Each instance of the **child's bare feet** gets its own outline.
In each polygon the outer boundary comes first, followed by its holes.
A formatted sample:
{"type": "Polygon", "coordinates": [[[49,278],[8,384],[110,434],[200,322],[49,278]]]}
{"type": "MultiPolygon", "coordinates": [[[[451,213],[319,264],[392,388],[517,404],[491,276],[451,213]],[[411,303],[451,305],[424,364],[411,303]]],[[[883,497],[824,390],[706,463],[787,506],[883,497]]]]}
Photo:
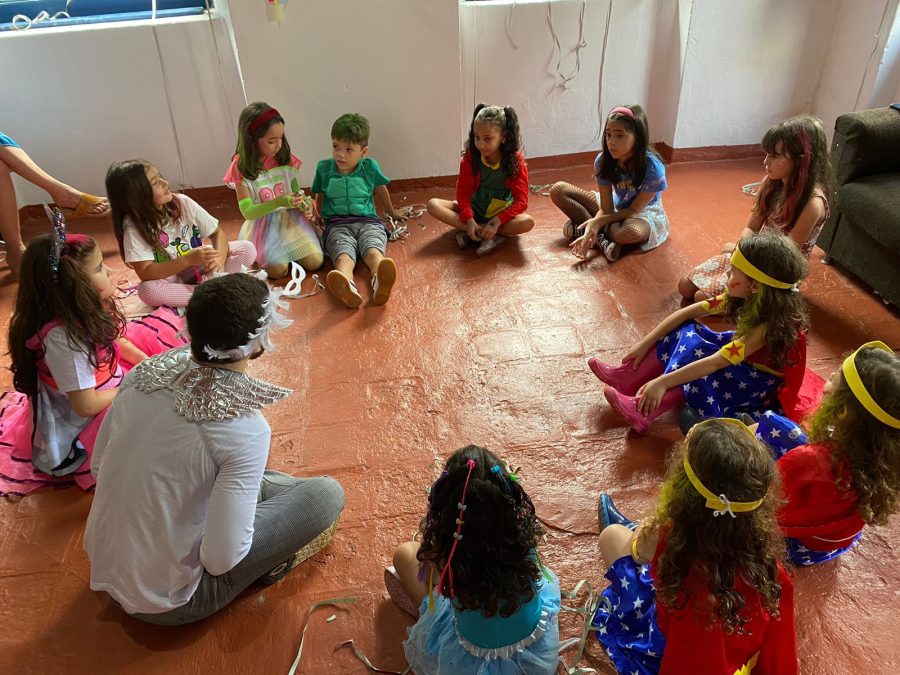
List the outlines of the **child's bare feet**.
{"type": "Polygon", "coordinates": [[[396,265],[392,259],[388,258],[383,258],[379,263],[375,274],[372,279],[373,293],[373,302],[377,305],[384,305],[389,299],[394,284],[396,279],[396,265]]]}
{"type": "Polygon", "coordinates": [[[362,302],[362,298],[358,291],[354,281],[346,276],[341,272],[337,270],[331,270],[326,277],[326,285],[331,293],[349,308],[358,308],[362,302]]]}

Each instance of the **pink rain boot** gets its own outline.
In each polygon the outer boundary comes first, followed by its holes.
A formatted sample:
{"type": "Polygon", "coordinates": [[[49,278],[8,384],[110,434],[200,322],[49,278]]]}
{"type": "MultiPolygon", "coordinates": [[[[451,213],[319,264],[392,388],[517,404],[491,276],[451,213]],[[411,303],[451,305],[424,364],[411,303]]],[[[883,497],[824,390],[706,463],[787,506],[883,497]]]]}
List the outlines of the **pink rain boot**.
{"type": "Polygon", "coordinates": [[[594,357],[588,360],[588,365],[597,378],[606,384],[629,396],[633,396],[642,385],[660,375],[664,372],[664,367],[657,357],[655,346],[647,354],[636,369],[632,369],[632,361],[616,366],[605,363],[594,357]]]}
{"type": "Polygon", "coordinates": [[[658,407],[651,413],[647,415],[640,412],[637,406],[639,397],[626,395],[611,387],[607,387],[604,391],[604,395],[611,407],[619,413],[636,433],[645,434],[649,431],[650,425],[657,417],[681,403],[684,399],[683,389],[679,386],[666,391],[658,407]]]}

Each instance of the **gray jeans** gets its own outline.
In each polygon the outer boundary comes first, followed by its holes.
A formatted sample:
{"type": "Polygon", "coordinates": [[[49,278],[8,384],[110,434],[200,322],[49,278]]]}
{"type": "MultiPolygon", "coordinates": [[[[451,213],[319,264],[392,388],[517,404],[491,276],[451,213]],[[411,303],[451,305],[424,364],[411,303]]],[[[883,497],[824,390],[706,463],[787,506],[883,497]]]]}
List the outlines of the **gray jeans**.
{"type": "Polygon", "coordinates": [[[137,619],[157,625],[181,625],[205,619],[230,603],[245,589],[290,557],[331,525],[341,514],[344,504],[344,493],[339,483],[330,477],[296,478],[276,471],[266,470],[261,483],[255,515],[253,538],[249,552],[235,567],[222,575],[214,576],[204,570],[199,586],[186,604],[163,613],[132,615],[137,619]]]}

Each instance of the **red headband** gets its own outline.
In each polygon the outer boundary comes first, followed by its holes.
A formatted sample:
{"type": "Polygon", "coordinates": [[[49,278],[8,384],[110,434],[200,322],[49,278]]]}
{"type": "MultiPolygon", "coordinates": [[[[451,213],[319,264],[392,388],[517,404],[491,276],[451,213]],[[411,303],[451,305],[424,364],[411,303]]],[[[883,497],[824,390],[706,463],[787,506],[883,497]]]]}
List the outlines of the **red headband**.
{"type": "Polygon", "coordinates": [[[252,134],[265,123],[276,117],[281,117],[277,109],[273,108],[270,108],[259,114],[250,124],[248,128],[249,133],[252,134]]]}
{"type": "Polygon", "coordinates": [[[609,115],[610,117],[614,114],[622,114],[628,117],[633,120],[635,119],[634,112],[629,108],[620,106],[612,109],[609,115]]]}

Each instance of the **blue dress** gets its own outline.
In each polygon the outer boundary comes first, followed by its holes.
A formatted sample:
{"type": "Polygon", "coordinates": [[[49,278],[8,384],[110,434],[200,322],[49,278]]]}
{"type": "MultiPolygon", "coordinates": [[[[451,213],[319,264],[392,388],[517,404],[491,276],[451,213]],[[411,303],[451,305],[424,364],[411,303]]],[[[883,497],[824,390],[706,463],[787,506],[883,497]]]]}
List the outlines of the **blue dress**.
{"type": "Polygon", "coordinates": [[[19,147],[19,145],[10,137],[1,132],[0,133],[0,146],[13,147],[19,147]]]}
{"type": "Polygon", "coordinates": [[[418,675],[552,675],[557,672],[559,639],[558,615],[561,603],[559,581],[551,571],[545,569],[545,575],[539,583],[536,600],[539,607],[537,622],[530,634],[513,642],[496,646],[479,646],[474,642],[483,642],[483,634],[463,634],[459,625],[502,624],[491,631],[495,637],[503,631],[503,623],[515,624],[521,613],[535,609],[532,602],[522,605],[517,613],[506,619],[499,617],[461,617],[475,612],[461,612],[453,607],[452,601],[436,593],[434,607],[430,611],[427,597],[422,601],[418,622],[408,630],[408,638],[403,644],[405,655],[411,669],[418,675]]]}
{"type": "MultiPolygon", "coordinates": [[[[794,448],[803,445],[808,445],[809,441],[807,434],[801,426],[788,418],[768,410],[760,419],[756,435],[768,445],[776,461],[794,448]]],[[[790,537],[785,538],[789,561],[796,566],[809,566],[826,562],[835,559],[855,546],[862,537],[861,531],[849,545],[828,551],[818,551],[809,549],[802,544],[797,539],[790,537]]]]}
{"type": "MultiPolygon", "coordinates": [[[[736,417],[739,413],[746,413],[757,419],[767,410],[778,407],[778,392],[783,382],[782,378],[774,374],[760,370],[745,360],[736,364],[729,365],[713,374],[682,385],[686,404],[696,410],[704,418],[736,417]]],[[[669,373],[705,357],[719,353],[722,348],[733,340],[735,331],[716,332],[699,322],[691,321],[684,324],[659,340],[656,347],[657,357],[664,366],[664,372],[669,373]]]]}
{"type": "Polygon", "coordinates": [[[601,601],[591,624],[597,637],[619,673],[646,675],[656,675],[660,668],[666,640],[656,621],[656,595],[648,565],[640,565],[628,554],[616,560],[604,575],[611,583],[601,594],[601,601]]]}

